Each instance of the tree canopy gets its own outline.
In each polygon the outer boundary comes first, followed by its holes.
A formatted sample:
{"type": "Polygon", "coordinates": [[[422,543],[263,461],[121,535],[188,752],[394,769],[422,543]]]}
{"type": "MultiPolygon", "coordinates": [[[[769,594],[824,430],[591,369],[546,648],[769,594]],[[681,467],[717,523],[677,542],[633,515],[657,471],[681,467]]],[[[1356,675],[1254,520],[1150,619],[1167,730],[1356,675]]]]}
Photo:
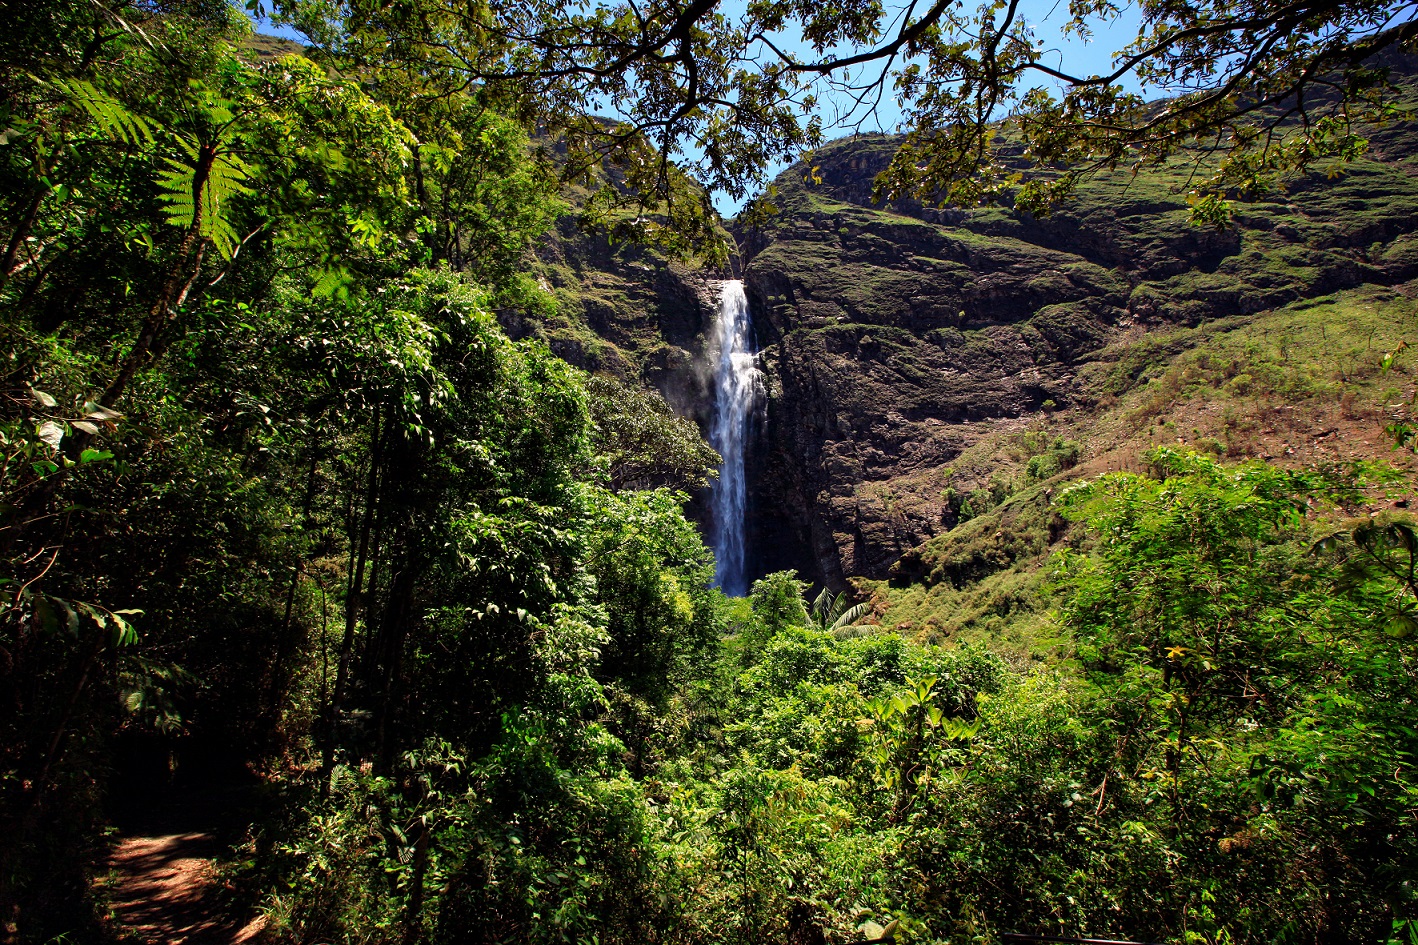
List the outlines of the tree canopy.
{"type": "Polygon", "coordinates": [[[1418,32],[1409,0],[1143,2],[1131,5],[1075,0],[1067,5],[1062,34],[1083,39],[1125,14],[1138,16],[1139,30],[1101,75],[1068,71],[1021,0],[817,4],[769,0],[728,7],[709,0],[566,4],[547,2],[471,5],[434,0],[324,2],[320,0],[275,0],[270,6],[334,60],[358,69],[381,63],[433,67],[451,83],[478,83],[565,135],[586,155],[614,155],[635,193],[674,206],[677,160],[709,187],[741,198],[763,185],[765,169],[821,142],[826,133],[860,124],[885,97],[899,100],[908,140],[878,184],[879,196],[971,204],[1009,193],[1019,205],[1040,212],[1069,193],[1079,177],[1095,170],[1163,161],[1182,153],[1201,163],[1197,199],[1269,186],[1285,174],[1320,162],[1342,162],[1363,151],[1363,125],[1393,117],[1401,103],[1386,83],[1382,52],[1409,48],[1418,32]],[[829,97],[841,120],[825,124],[820,106],[829,97]],[[606,124],[589,117],[614,103],[617,120],[606,124]]]}

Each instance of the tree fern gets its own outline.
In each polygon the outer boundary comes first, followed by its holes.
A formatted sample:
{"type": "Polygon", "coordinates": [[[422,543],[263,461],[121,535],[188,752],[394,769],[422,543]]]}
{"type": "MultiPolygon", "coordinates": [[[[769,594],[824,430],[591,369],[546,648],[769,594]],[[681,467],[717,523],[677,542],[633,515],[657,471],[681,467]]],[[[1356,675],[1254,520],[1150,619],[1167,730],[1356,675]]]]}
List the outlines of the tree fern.
{"type": "MultiPolygon", "coordinates": [[[[210,240],[224,258],[230,258],[241,241],[228,215],[231,199],[251,192],[252,169],[246,162],[220,144],[208,145],[208,155],[203,155],[203,145],[181,134],[175,138],[186,159],[164,158],[166,168],[158,172],[159,199],[165,204],[164,215],[168,223],[186,229],[196,224],[201,237],[210,240]]],[[[151,146],[155,140],[155,125],[88,81],[73,79],[55,79],[46,84],[85,112],[103,134],[135,147],[151,146]]],[[[203,102],[203,117],[218,128],[233,121],[229,103],[218,98],[203,102]]]]}
{"type": "Polygon", "coordinates": [[[184,228],[196,225],[201,236],[211,241],[224,258],[230,259],[241,240],[229,217],[230,202],[236,197],[253,193],[247,183],[252,177],[251,168],[239,156],[216,145],[200,145],[182,137],[179,142],[188,160],[166,159],[167,168],[158,173],[159,199],[165,203],[164,214],[170,224],[184,228]],[[203,147],[210,150],[204,155],[203,147]]]}

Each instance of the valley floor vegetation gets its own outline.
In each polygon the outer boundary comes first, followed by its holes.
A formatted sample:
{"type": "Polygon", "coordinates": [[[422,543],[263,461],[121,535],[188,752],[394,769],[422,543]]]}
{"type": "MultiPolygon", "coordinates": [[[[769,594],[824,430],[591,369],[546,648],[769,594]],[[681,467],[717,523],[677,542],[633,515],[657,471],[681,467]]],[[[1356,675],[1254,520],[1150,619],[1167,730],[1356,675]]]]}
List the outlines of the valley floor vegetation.
{"type": "Polygon", "coordinates": [[[885,631],[786,572],[765,576],[742,601],[710,589],[713,563],[684,508],[717,459],[653,394],[572,368],[534,337],[512,341],[496,316],[554,304],[521,262],[562,208],[554,175],[506,104],[392,64],[362,83],[298,56],[256,56],[244,15],[219,2],[126,8],[41,2],[15,8],[0,40],[0,308],[0,940],[19,943],[103,941],[112,935],[93,883],[116,796],[151,803],[168,777],[221,779],[258,771],[262,815],[223,868],[237,908],[260,909],[270,943],[849,943],[892,934],[899,943],[994,942],[1004,931],[1176,942],[1418,942],[1418,532],[1402,518],[1355,516],[1388,477],[1375,467],[1298,471],[1158,449],[1147,473],[1114,473],[1060,491],[1053,507],[1072,527],[1049,577],[1071,656],[1046,669],[1019,665],[978,646],[924,646],[885,631]]]}

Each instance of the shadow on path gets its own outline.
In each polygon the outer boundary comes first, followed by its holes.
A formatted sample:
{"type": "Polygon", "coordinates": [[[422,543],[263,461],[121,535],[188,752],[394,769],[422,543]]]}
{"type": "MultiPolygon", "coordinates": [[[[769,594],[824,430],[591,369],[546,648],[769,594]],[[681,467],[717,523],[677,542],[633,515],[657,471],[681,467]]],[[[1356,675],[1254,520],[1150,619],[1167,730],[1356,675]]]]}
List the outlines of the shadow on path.
{"type": "Polygon", "coordinates": [[[123,941],[168,945],[235,945],[253,941],[264,926],[261,918],[249,923],[226,914],[230,907],[215,873],[214,860],[224,852],[215,825],[232,810],[233,796],[219,792],[204,796],[183,798],[163,806],[127,828],[113,849],[107,862],[113,878],[107,896],[123,941]]]}

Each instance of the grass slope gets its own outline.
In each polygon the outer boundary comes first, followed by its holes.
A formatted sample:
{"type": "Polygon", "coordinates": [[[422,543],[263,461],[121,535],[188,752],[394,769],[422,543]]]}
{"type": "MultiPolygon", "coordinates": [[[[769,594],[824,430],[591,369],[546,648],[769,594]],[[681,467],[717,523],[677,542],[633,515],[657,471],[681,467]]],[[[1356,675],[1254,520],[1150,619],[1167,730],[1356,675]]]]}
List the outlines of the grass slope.
{"type": "Polygon", "coordinates": [[[1069,482],[1115,470],[1144,471],[1144,453],[1158,444],[1177,444],[1236,461],[1254,458],[1294,466],[1378,460],[1415,473],[1413,457],[1393,449],[1383,429],[1392,418],[1406,413],[1416,390],[1413,367],[1401,357],[1390,372],[1381,371],[1382,354],[1418,337],[1418,285],[1393,289],[1369,286],[1295,303],[1263,313],[1162,332],[1137,331],[1110,344],[1078,369],[1081,385],[1098,393],[1094,403],[1027,418],[984,437],[949,466],[921,474],[910,490],[982,496],[1008,494],[1000,504],[923,544],[902,560],[892,581],[856,581],[883,626],[927,642],[988,640],[1001,651],[1022,659],[1068,659],[1070,648],[1049,617],[1048,564],[1061,542],[1080,540],[1051,509],[1051,499],[1069,482]],[[1059,443],[1078,444],[1077,466],[1055,471],[1059,443]]]}

